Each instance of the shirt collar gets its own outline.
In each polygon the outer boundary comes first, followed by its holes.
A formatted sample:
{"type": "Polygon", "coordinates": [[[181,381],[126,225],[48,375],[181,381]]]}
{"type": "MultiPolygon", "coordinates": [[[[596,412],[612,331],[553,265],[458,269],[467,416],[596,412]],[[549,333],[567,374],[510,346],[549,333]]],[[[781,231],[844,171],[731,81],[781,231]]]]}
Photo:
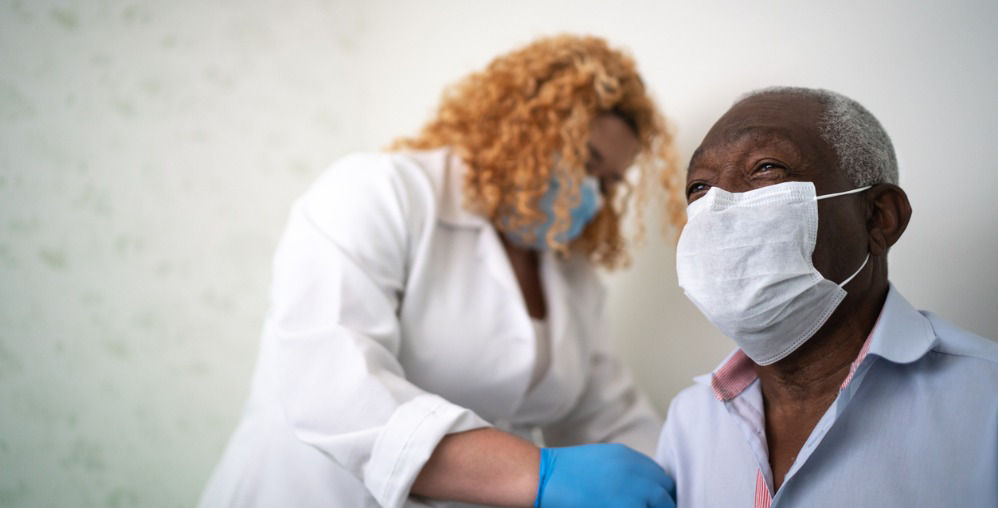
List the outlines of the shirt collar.
{"type": "MultiPolygon", "coordinates": [[[[857,368],[868,355],[878,356],[894,363],[904,364],[913,362],[921,358],[937,344],[937,339],[928,320],[909,303],[891,283],[887,297],[876,322],[842,386],[846,388],[857,368]]],[[[725,401],[735,398],[757,379],[753,363],[741,349],[736,349],[710,374],[697,377],[695,381],[701,384],[709,385],[718,400],[725,401]]]]}
{"type": "Polygon", "coordinates": [[[723,401],[731,400],[736,397],[757,379],[753,363],[741,349],[736,349],[709,375],[705,375],[695,379],[699,382],[708,383],[717,399],[723,401]]]}
{"type": "Polygon", "coordinates": [[[439,196],[439,220],[454,226],[480,227],[490,224],[483,216],[466,209],[464,201],[464,178],[467,167],[458,154],[447,148],[445,152],[444,170],[442,176],[442,187],[439,196]]]}
{"type": "Polygon", "coordinates": [[[938,340],[929,320],[912,306],[891,283],[881,315],[874,329],[869,353],[881,357],[894,363],[903,364],[911,363],[921,358],[938,344],[938,340]]]}
{"type": "Polygon", "coordinates": [[[466,166],[458,154],[452,149],[447,147],[430,150],[418,150],[401,152],[402,156],[410,160],[423,169],[433,188],[437,201],[437,217],[441,222],[453,226],[478,228],[489,225],[489,221],[484,217],[466,209],[464,205],[464,184],[463,179],[467,170],[466,166]]]}

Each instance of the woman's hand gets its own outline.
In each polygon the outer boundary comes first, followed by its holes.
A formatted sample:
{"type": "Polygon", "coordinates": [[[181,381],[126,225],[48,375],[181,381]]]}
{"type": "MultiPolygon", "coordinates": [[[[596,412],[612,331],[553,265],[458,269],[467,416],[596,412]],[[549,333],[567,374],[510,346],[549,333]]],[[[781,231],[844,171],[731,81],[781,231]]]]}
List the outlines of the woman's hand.
{"type": "Polygon", "coordinates": [[[633,507],[674,508],[675,484],[659,465],[648,457],[622,444],[594,444],[561,448],[545,448],[541,449],[540,478],[534,508],[587,507],[604,507],[609,506],[625,508],[633,507]]]}

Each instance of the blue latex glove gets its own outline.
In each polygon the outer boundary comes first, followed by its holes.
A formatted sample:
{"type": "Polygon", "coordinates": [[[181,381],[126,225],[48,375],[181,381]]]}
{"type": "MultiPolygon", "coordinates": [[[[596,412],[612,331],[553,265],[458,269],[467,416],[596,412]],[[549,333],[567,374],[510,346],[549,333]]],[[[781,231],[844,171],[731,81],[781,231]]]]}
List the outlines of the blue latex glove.
{"type": "Polygon", "coordinates": [[[637,507],[674,508],[675,484],[659,465],[648,457],[622,444],[594,444],[570,447],[541,449],[540,476],[534,508],[637,507]]]}

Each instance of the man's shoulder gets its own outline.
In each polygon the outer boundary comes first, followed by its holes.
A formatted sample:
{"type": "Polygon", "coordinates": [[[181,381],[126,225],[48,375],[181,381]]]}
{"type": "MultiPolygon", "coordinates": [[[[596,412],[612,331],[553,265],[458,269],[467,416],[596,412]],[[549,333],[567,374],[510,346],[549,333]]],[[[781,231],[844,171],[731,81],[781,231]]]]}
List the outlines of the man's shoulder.
{"type": "Polygon", "coordinates": [[[899,365],[911,365],[921,372],[921,366],[935,365],[934,361],[920,361],[943,357],[948,358],[945,364],[936,365],[923,374],[944,374],[949,371],[970,368],[974,365],[986,370],[998,370],[998,343],[965,330],[931,312],[916,309],[892,284],[877,324],[872,333],[873,338],[869,352],[899,365]],[[941,372],[935,371],[936,367],[942,368],[941,372]]]}
{"type": "Polygon", "coordinates": [[[933,347],[933,351],[938,353],[980,360],[983,366],[989,366],[993,369],[998,369],[998,342],[975,334],[961,328],[933,313],[924,311],[922,313],[930,323],[938,340],[937,344],[933,347]]]}
{"type": "Polygon", "coordinates": [[[666,416],[667,424],[682,427],[688,424],[701,424],[713,414],[723,411],[723,404],[715,395],[708,382],[703,380],[708,378],[709,374],[702,378],[696,383],[683,389],[672,399],[666,416]]]}
{"type": "MultiPolygon", "coordinates": [[[[910,361],[890,362],[894,367],[890,372],[903,376],[913,395],[922,403],[955,408],[979,408],[989,415],[998,410],[998,343],[963,329],[933,313],[919,310],[918,314],[924,321],[927,333],[931,334],[931,343],[923,355],[910,361]]],[[[962,419],[970,416],[964,412],[957,411],[962,419]]],[[[913,339],[906,336],[897,339],[913,339]]]]}
{"type": "Polygon", "coordinates": [[[710,374],[698,378],[696,383],[680,391],[671,401],[660,436],[656,456],[656,460],[670,472],[675,472],[674,468],[682,461],[699,460],[705,457],[704,450],[712,449],[719,439],[729,439],[733,436],[731,419],[727,417],[727,409],[724,402],[715,395],[710,383],[710,374]]]}
{"type": "Polygon", "coordinates": [[[672,405],[685,406],[689,406],[702,405],[706,402],[718,402],[708,382],[710,374],[707,374],[697,379],[697,382],[683,389],[673,398],[672,405]]]}
{"type": "Polygon", "coordinates": [[[998,342],[982,337],[960,328],[948,321],[929,312],[922,312],[931,325],[936,336],[936,343],[927,356],[926,368],[930,370],[938,369],[939,379],[951,388],[958,385],[963,390],[994,401],[998,411],[998,342]]]}

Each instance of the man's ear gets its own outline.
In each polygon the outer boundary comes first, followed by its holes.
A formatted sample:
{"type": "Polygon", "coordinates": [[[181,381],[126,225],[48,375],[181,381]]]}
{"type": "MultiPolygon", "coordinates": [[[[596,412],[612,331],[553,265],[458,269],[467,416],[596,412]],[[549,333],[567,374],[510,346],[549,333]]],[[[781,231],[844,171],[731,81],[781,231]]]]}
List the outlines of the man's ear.
{"type": "Polygon", "coordinates": [[[909,222],[912,211],[906,194],[901,188],[893,184],[885,183],[875,185],[868,191],[870,210],[870,214],[867,225],[870,242],[870,253],[875,256],[885,255],[890,247],[894,245],[904,232],[909,222]]]}

